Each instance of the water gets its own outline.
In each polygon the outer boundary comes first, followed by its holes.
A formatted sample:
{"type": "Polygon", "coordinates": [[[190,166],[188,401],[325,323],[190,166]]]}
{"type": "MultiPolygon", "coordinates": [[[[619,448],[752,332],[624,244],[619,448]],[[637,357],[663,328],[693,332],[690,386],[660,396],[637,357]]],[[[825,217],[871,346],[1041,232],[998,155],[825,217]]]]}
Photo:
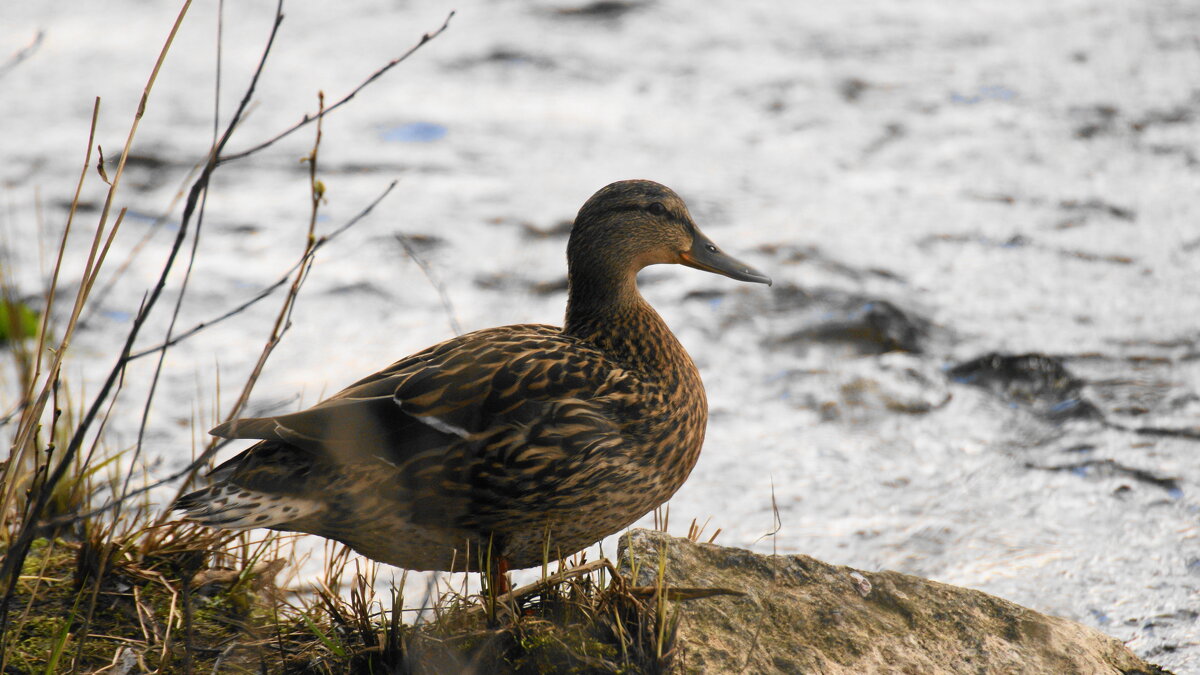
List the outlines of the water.
{"type": "MultiPolygon", "coordinates": [[[[1195,435],[1200,407],[1200,251],[1196,13],[1183,3],[886,3],[708,3],[702,12],[677,0],[599,11],[575,4],[496,2],[461,8],[448,31],[326,120],[318,165],[327,191],[318,231],[333,231],[399,178],[395,191],[367,218],[321,251],[286,335],[254,393],[253,410],[295,409],[452,332],[440,295],[393,235],[409,234],[465,330],[507,323],[560,321],[565,298],[562,223],[598,188],[620,178],[651,177],[680,191],[700,225],[720,246],[775,277],[773,290],[679,268],[647,269],[641,286],[700,364],[712,402],[709,441],[692,478],[671,503],[673,529],[710,518],[722,544],[806,554],[866,569],[889,568],[972,587],[1096,627],[1176,672],[1200,672],[1200,466],[1195,435]],[[967,381],[953,370],[990,354],[1044,357],[1050,379],[967,381]]],[[[1,74],[3,249],[22,292],[41,289],[82,161],[94,96],[103,97],[97,139],[108,159],[118,157],[143,85],[177,8],[122,0],[95,7],[45,2],[0,9],[0,60],[46,33],[28,59],[1,74]]],[[[131,208],[109,259],[126,267],[76,340],[69,372],[94,384],[106,370],[179,225],[168,205],[212,139],[215,14],[207,2],[193,6],[155,87],[116,206],[131,208]]],[[[301,253],[310,212],[305,164],[314,136],[311,127],[216,173],[179,327],[209,320],[278,279],[301,253]]],[[[320,89],[331,103],[441,22],[450,8],[440,3],[354,2],[334,14],[291,4],[251,111],[229,148],[249,148],[315,110],[320,89]]],[[[279,301],[270,299],[174,348],[166,358],[144,451],[158,476],[180,467],[233,400],[270,329],[279,301]]],[[[227,4],[220,109],[224,121],[240,98],[270,25],[269,7],[227,4]]],[[[133,444],[152,359],[132,367],[109,436],[114,448],[133,444]]],[[[90,235],[81,228],[71,241],[67,285],[76,284],[90,235]]],[[[93,176],[76,227],[92,227],[104,193],[93,176]]],[[[165,310],[143,344],[162,340],[165,310]]]]}

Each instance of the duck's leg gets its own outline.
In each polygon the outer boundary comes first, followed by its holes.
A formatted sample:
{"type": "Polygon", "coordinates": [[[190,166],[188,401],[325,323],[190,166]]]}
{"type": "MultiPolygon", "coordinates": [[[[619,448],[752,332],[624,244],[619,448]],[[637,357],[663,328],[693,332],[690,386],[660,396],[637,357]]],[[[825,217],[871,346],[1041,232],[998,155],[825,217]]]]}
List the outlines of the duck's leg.
{"type": "Polygon", "coordinates": [[[511,586],[509,582],[508,575],[510,569],[508,559],[503,556],[498,556],[494,559],[494,563],[489,573],[489,584],[490,588],[494,589],[494,595],[498,597],[511,591],[511,586]]]}

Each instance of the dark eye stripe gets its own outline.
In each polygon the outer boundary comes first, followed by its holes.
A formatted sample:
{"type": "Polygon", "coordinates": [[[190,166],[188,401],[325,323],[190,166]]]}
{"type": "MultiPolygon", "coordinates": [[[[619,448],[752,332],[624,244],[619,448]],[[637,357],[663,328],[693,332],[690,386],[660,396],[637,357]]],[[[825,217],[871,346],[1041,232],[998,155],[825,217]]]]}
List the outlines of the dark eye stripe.
{"type": "Polygon", "coordinates": [[[642,211],[643,207],[636,205],[626,205],[624,206],[617,206],[606,209],[601,213],[612,213],[636,211],[642,211]]]}
{"type": "MultiPolygon", "coordinates": [[[[693,231],[693,226],[689,219],[682,216],[671,209],[667,208],[666,212],[659,217],[665,217],[673,221],[686,227],[690,233],[693,231]]],[[[607,214],[625,212],[632,212],[636,211],[643,212],[647,212],[647,207],[639,205],[623,205],[605,209],[602,213],[607,214]]]]}

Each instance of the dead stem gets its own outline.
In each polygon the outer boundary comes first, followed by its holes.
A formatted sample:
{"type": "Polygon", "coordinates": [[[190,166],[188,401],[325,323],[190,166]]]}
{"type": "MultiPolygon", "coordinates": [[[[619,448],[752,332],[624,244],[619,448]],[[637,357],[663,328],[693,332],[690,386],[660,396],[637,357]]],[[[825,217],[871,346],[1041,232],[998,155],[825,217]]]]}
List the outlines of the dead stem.
{"type": "Polygon", "coordinates": [[[228,155],[224,155],[219,158],[219,163],[225,163],[249,156],[270,146],[310,123],[319,119],[339,108],[350,101],[363,89],[381,77],[387,72],[410,57],[426,44],[440,35],[448,29],[450,21],[456,13],[452,10],[439,28],[432,32],[423,34],[419,42],[404,53],[376,71],[356,87],[347,95],[329,107],[312,116],[305,114],[299,122],[273,137],[247,150],[228,155]]]}
{"type": "Polygon", "coordinates": [[[418,253],[407,236],[402,233],[395,233],[395,237],[406,253],[418,266],[428,281],[435,289],[439,296],[443,309],[451,328],[455,335],[461,335],[462,331],[457,315],[445,286],[436,278],[427,262],[418,253]]]}

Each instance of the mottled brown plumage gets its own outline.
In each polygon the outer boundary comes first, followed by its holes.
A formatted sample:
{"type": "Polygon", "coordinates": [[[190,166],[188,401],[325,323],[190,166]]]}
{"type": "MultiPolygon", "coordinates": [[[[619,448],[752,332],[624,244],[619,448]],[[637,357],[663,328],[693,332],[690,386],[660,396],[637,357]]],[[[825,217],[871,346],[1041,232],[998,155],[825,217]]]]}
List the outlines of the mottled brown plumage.
{"type": "Polygon", "coordinates": [[[571,554],[625,527],[676,493],[697,461],[708,417],[704,388],[691,358],[635,287],[637,270],[654,263],[680,263],[742,280],[769,283],[769,279],[722,253],[696,228],[682,200],[669,189],[651,181],[622,181],[603,188],[583,205],[568,243],[569,295],[565,326],[513,325],[478,331],[440,343],[363,379],[310,409],[277,417],[234,420],[212,430],[216,436],[262,440],[213,471],[214,485],[183,497],[177,505],[194,520],[226,528],[264,527],[317,534],[343,542],[372,559],[415,570],[476,570],[485,551],[519,569],[571,554]]]}

